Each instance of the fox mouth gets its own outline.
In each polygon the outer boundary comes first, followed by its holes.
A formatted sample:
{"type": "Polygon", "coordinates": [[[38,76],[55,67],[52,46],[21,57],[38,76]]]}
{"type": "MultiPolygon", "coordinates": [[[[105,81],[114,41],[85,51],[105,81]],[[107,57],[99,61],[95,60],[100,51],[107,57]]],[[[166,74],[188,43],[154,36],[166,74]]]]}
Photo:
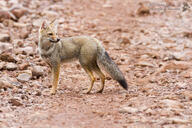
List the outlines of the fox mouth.
{"type": "Polygon", "coordinates": [[[61,40],[59,38],[55,39],[57,40],[49,39],[50,42],[55,43],[59,42],[61,40]]]}

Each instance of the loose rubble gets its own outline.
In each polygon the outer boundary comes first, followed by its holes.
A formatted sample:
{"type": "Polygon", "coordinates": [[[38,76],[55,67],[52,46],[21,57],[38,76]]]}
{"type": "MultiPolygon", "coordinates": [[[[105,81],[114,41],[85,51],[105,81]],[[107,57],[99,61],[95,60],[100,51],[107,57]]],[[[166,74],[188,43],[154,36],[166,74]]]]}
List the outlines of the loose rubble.
{"type": "Polygon", "coordinates": [[[192,18],[191,2],[180,0],[174,1],[168,0],[164,1],[156,0],[145,1],[141,0],[136,1],[130,0],[93,0],[91,1],[81,0],[1,0],[0,5],[0,128],[13,128],[17,127],[28,128],[69,128],[73,127],[88,128],[96,127],[101,128],[174,128],[192,128],[192,73],[192,28],[191,24],[192,18]],[[50,91],[52,83],[52,76],[50,67],[40,56],[38,52],[39,28],[45,19],[49,22],[54,19],[57,19],[58,25],[58,34],[60,38],[82,35],[87,35],[99,39],[113,61],[117,64],[124,75],[129,86],[128,91],[122,89],[117,82],[112,79],[107,73],[102,70],[106,75],[106,85],[102,94],[95,93],[100,87],[100,79],[95,75],[96,79],[91,94],[85,94],[83,93],[88,87],[90,80],[78,61],[69,62],[62,65],[61,67],[58,88],[56,95],[50,95],[50,91]]]}

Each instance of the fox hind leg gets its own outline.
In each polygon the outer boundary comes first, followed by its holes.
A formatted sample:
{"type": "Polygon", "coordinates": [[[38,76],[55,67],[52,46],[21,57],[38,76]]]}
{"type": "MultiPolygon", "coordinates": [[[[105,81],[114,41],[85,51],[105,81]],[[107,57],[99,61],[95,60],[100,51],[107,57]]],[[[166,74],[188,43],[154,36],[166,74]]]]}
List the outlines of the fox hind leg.
{"type": "Polygon", "coordinates": [[[98,89],[97,93],[102,93],[104,88],[105,82],[105,76],[102,72],[98,66],[99,65],[97,65],[94,71],[100,78],[101,80],[101,86],[99,90],[98,89]]]}
{"type": "Polygon", "coordinates": [[[95,77],[94,77],[93,73],[89,68],[83,67],[85,71],[88,75],[90,77],[91,83],[88,89],[85,93],[89,94],[91,92],[93,85],[95,81],[95,77]]]}

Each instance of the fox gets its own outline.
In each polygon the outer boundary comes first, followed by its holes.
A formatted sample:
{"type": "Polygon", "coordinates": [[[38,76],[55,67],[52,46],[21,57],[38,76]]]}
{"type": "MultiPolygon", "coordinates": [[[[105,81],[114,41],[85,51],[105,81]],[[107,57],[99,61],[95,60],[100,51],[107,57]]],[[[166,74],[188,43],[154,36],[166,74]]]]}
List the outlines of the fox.
{"type": "Polygon", "coordinates": [[[59,37],[57,33],[57,28],[58,22],[57,24],[54,20],[49,23],[45,20],[44,20],[40,26],[39,31],[39,35],[38,50],[42,59],[50,66],[52,74],[52,85],[50,93],[52,95],[56,94],[59,78],[61,64],[67,62],[75,60],[79,60],[79,62],[81,66],[88,75],[90,79],[91,82],[88,88],[85,93],[90,93],[92,89],[94,83],[96,79],[93,73],[95,73],[99,76],[101,81],[101,85],[97,93],[102,93],[105,85],[105,80],[106,78],[104,74],[99,67],[103,67],[105,71],[106,72],[115,80],[126,90],[128,90],[128,86],[125,78],[123,74],[115,63],[110,57],[108,53],[106,51],[102,44],[102,42],[95,38],[90,36],[74,36],[70,37],[60,38],[59,37]]]}

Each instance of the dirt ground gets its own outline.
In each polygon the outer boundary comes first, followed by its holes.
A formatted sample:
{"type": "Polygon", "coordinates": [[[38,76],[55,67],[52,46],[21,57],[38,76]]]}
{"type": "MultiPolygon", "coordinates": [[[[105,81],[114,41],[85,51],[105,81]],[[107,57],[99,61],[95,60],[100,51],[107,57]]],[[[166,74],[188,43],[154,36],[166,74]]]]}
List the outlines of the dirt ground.
{"type": "Polygon", "coordinates": [[[0,0],[0,127],[3,128],[191,128],[192,126],[192,25],[192,2],[189,0],[155,0],[145,1],[139,0],[135,1],[131,0],[30,0],[0,0]],[[107,75],[106,85],[103,94],[96,93],[99,87],[100,83],[98,78],[90,95],[83,93],[88,87],[90,81],[88,77],[77,61],[63,64],[60,77],[59,88],[56,95],[49,95],[51,85],[50,70],[47,64],[41,59],[37,50],[38,38],[38,29],[43,19],[51,20],[55,18],[58,18],[58,32],[60,37],[66,37],[78,35],[88,35],[97,38],[102,41],[111,58],[116,62],[125,76],[129,86],[128,91],[122,89],[116,81],[113,80],[107,75]]]}

